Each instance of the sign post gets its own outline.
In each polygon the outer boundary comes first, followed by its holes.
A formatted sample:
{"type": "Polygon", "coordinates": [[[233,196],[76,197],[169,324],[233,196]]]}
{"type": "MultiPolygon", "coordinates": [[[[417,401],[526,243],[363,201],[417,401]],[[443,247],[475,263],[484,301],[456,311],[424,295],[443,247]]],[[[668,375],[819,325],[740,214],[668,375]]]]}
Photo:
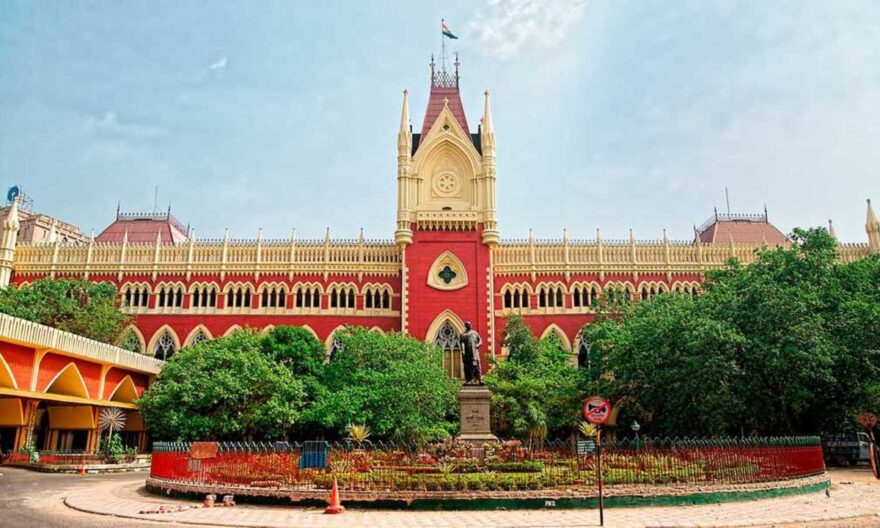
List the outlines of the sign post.
{"type": "Polygon", "coordinates": [[[611,414],[611,405],[609,401],[599,396],[594,396],[587,399],[583,404],[582,411],[585,420],[597,426],[596,441],[596,458],[599,514],[600,526],[604,526],[604,503],[602,473],[601,462],[601,426],[607,422],[611,414]]]}
{"type": "Polygon", "coordinates": [[[864,412],[860,414],[858,419],[860,424],[866,429],[870,441],[869,448],[869,457],[873,473],[876,479],[880,479],[880,451],[878,448],[873,431],[873,429],[877,426],[878,420],[876,415],[870,412],[864,412]]]}

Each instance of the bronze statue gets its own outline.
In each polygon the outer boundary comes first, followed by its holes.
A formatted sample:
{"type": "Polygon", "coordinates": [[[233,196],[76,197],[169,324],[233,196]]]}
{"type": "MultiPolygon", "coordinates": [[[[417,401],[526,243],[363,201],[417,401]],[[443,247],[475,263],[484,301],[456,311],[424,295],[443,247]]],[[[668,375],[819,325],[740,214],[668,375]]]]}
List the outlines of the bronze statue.
{"type": "Polygon", "coordinates": [[[481,376],[481,363],[479,349],[482,344],[481,336],[473,330],[470,322],[465,322],[465,330],[460,337],[460,342],[462,347],[463,363],[463,367],[465,378],[465,384],[474,385],[482,385],[481,376]]]}

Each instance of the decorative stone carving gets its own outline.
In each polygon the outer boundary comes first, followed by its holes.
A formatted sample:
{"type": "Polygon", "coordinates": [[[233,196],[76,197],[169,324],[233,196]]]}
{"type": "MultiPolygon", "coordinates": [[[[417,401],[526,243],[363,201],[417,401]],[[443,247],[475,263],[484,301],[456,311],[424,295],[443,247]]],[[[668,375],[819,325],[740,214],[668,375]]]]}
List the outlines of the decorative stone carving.
{"type": "Polygon", "coordinates": [[[456,290],[468,285],[468,278],[466,268],[458,258],[450,251],[446,251],[439,256],[431,266],[428,274],[427,283],[430,287],[440,290],[456,290]]]}

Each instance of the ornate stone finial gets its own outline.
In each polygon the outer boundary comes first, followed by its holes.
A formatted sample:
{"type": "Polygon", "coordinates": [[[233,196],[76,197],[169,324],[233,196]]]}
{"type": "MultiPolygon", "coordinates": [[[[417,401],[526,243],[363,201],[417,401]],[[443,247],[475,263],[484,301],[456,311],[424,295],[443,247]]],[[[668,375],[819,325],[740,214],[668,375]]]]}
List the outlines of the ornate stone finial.
{"type": "Polygon", "coordinates": [[[567,244],[568,240],[567,228],[563,228],[563,242],[567,244]]]}
{"type": "Polygon", "coordinates": [[[601,242],[602,238],[601,237],[600,230],[598,227],[596,230],[596,240],[597,242],[601,242]]]}
{"type": "Polygon", "coordinates": [[[363,243],[365,239],[364,236],[364,231],[362,227],[361,226],[359,233],[358,241],[361,243],[363,243]]]}
{"type": "Polygon", "coordinates": [[[56,220],[53,219],[51,222],[47,240],[50,243],[55,243],[59,241],[59,239],[56,227],[56,220]]]}
{"type": "Polygon", "coordinates": [[[4,230],[11,230],[18,231],[20,227],[18,199],[16,197],[12,202],[8,213],[3,225],[4,230]]]}
{"type": "Polygon", "coordinates": [[[229,229],[227,226],[224,230],[224,235],[223,237],[224,243],[227,243],[229,239],[229,229]]]}
{"type": "Polygon", "coordinates": [[[634,244],[635,241],[634,236],[633,230],[631,227],[629,230],[629,240],[630,244],[634,244]]]}
{"type": "Polygon", "coordinates": [[[663,234],[662,238],[664,243],[668,243],[669,242],[667,229],[665,227],[663,230],[663,234]]]}
{"type": "Polygon", "coordinates": [[[162,237],[161,236],[161,231],[157,231],[156,242],[157,246],[161,244],[162,237]]]}
{"type": "Polygon", "coordinates": [[[329,243],[331,238],[330,233],[330,228],[328,227],[326,227],[325,236],[325,242],[328,243],[329,243]]]}
{"type": "Polygon", "coordinates": [[[123,243],[124,245],[128,243],[128,231],[127,228],[124,232],[123,239],[123,243]]]}
{"type": "Polygon", "coordinates": [[[295,241],[296,239],[296,230],[294,227],[291,232],[291,241],[295,241]]]}
{"type": "Polygon", "coordinates": [[[533,230],[531,229],[529,229],[528,240],[529,244],[532,244],[534,239],[533,238],[533,230]]]}
{"type": "Polygon", "coordinates": [[[258,228],[258,233],[257,240],[260,242],[264,241],[263,240],[263,228],[261,227],[258,228]]]}
{"type": "Polygon", "coordinates": [[[444,108],[448,109],[448,105],[449,101],[448,97],[444,97],[444,108]]]}
{"type": "Polygon", "coordinates": [[[95,238],[95,231],[93,227],[90,232],[90,234],[89,238],[90,242],[94,242],[95,238]]]}
{"type": "Polygon", "coordinates": [[[191,245],[195,243],[196,239],[196,232],[194,228],[190,228],[189,227],[188,232],[190,243],[191,245]]]}
{"type": "Polygon", "coordinates": [[[484,133],[492,133],[492,124],[490,102],[490,95],[488,89],[484,93],[484,112],[482,118],[482,125],[484,133]]]}
{"type": "Polygon", "coordinates": [[[409,117],[408,92],[405,88],[403,91],[403,100],[401,114],[401,118],[399,132],[403,134],[409,133],[410,130],[409,117]]]}
{"type": "Polygon", "coordinates": [[[833,225],[832,219],[828,219],[828,231],[829,235],[833,237],[834,239],[838,239],[834,228],[833,225]]]}
{"type": "Polygon", "coordinates": [[[867,204],[866,227],[865,225],[866,232],[868,236],[869,248],[872,253],[880,253],[880,224],[874,211],[872,205],[870,198],[866,200],[867,204]]]}

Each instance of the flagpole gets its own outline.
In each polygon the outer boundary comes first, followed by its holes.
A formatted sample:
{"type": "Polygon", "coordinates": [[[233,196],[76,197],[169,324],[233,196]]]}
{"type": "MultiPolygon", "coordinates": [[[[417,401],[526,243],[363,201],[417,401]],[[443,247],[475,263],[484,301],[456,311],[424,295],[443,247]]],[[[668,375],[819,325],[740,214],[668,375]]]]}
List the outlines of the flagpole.
{"type": "Polygon", "coordinates": [[[441,17],[441,66],[444,73],[446,72],[446,63],[445,42],[445,37],[443,33],[443,28],[445,23],[445,19],[441,17]]]}

